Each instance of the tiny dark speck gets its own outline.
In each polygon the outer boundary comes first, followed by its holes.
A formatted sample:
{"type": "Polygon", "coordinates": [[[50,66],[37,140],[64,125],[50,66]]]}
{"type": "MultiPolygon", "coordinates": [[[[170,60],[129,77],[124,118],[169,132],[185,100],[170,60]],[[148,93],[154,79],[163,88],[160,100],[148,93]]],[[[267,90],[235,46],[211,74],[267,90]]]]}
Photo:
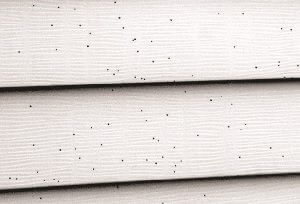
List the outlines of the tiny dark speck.
{"type": "Polygon", "coordinates": [[[209,100],[212,101],[212,99],[209,100]]]}
{"type": "Polygon", "coordinates": [[[41,197],[38,199],[42,200],[42,197],[41,197]]]}
{"type": "Polygon", "coordinates": [[[33,105],[29,105],[30,109],[32,106],[33,105]]]}
{"type": "Polygon", "coordinates": [[[88,44],[87,47],[90,47],[88,44]]]}
{"type": "Polygon", "coordinates": [[[59,149],[59,151],[62,151],[62,149],[59,149]]]}
{"type": "Polygon", "coordinates": [[[121,17],[118,17],[118,19],[121,19],[121,17]]]}
{"type": "Polygon", "coordinates": [[[269,147],[269,149],[272,149],[272,147],[269,147]]]}
{"type": "Polygon", "coordinates": [[[21,51],[18,51],[18,53],[21,53],[21,51]]]}

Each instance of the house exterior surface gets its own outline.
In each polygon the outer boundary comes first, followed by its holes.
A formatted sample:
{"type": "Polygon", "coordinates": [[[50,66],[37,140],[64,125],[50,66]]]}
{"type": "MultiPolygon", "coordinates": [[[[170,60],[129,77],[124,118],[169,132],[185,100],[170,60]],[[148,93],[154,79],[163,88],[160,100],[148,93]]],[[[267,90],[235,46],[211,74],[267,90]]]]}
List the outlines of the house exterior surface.
{"type": "Polygon", "coordinates": [[[300,1],[256,0],[164,0],[0,0],[0,203],[252,203],[300,203],[300,80],[300,1]]]}

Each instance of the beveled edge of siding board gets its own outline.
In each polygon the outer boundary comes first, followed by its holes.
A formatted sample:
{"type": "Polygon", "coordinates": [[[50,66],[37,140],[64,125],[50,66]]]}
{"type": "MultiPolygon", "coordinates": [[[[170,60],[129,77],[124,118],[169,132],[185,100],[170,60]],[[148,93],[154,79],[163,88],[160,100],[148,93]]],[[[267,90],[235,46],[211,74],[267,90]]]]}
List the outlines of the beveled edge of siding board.
{"type": "Polygon", "coordinates": [[[182,178],[171,179],[149,180],[139,180],[115,182],[106,182],[88,183],[74,184],[66,185],[48,186],[26,187],[21,187],[5,189],[0,189],[0,197],[1,194],[21,192],[40,191],[62,190],[79,189],[85,188],[102,187],[109,187],[123,185],[135,185],[152,184],[163,183],[161,184],[168,183],[180,182],[197,181],[217,181],[238,180],[242,180],[240,179],[247,180],[258,179],[279,178],[296,177],[300,176],[300,172],[295,173],[281,173],[259,174],[249,174],[245,175],[225,176],[200,177],[182,178]]]}
{"type": "Polygon", "coordinates": [[[198,85],[221,84],[239,84],[262,83],[281,83],[300,82],[300,78],[284,78],[286,79],[278,78],[272,79],[260,79],[228,80],[222,80],[200,81],[185,81],[163,82],[158,82],[136,83],[131,83],[109,84],[85,84],[63,85],[58,85],[36,86],[27,86],[5,87],[0,87],[0,93],[11,92],[22,92],[43,91],[63,90],[86,89],[95,88],[126,87],[135,87],[140,86],[138,87],[149,86],[170,86],[193,85],[198,85]]]}

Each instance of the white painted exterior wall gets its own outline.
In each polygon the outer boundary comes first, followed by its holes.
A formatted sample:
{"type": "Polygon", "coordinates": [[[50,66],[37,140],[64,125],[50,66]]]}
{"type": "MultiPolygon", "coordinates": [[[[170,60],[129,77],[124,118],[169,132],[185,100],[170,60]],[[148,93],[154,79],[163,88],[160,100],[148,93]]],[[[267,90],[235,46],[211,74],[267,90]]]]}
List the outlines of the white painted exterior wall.
{"type": "Polygon", "coordinates": [[[0,187],[0,203],[88,203],[199,203],[298,203],[300,199],[299,192],[299,176],[243,178],[220,180],[206,180],[210,178],[280,174],[298,174],[300,170],[300,82],[285,79],[300,77],[300,1],[282,1],[226,0],[222,1],[190,0],[179,1],[173,0],[160,1],[156,0],[105,0],[101,1],[53,0],[34,1],[30,0],[0,0],[0,187]],[[69,189],[59,188],[55,190],[38,188],[103,183],[109,186],[75,188],[69,189]],[[157,181],[170,180],[162,183],[123,184],[116,188],[115,182],[157,181]],[[24,188],[37,189],[16,193],[5,192],[24,188]],[[204,83],[169,84],[165,82],[200,82],[204,83]],[[200,179],[205,180],[181,181],[177,179],[200,179]],[[261,79],[266,81],[250,81],[255,79],[261,79]]]}

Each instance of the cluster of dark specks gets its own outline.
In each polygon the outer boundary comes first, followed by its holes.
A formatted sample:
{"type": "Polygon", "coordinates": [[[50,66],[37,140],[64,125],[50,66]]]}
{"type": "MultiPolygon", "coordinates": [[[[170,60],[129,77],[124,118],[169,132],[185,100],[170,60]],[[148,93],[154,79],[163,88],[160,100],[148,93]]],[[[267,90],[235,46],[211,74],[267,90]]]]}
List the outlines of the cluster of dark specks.
{"type": "MultiPolygon", "coordinates": [[[[291,28],[287,28],[287,30],[292,31],[294,30],[291,28]]],[[[283,26],[282,28],[281,26],[280,30],[284,30],[283,26]]]]}
{"type": "Polygon", "coordinates": [[[107,73],[108,72],[111,72],[113,76],[117,76],[115,75],[121,71],[118,69],[114,69],[110,68],[112,69],[106,68],[107,73]]]}

